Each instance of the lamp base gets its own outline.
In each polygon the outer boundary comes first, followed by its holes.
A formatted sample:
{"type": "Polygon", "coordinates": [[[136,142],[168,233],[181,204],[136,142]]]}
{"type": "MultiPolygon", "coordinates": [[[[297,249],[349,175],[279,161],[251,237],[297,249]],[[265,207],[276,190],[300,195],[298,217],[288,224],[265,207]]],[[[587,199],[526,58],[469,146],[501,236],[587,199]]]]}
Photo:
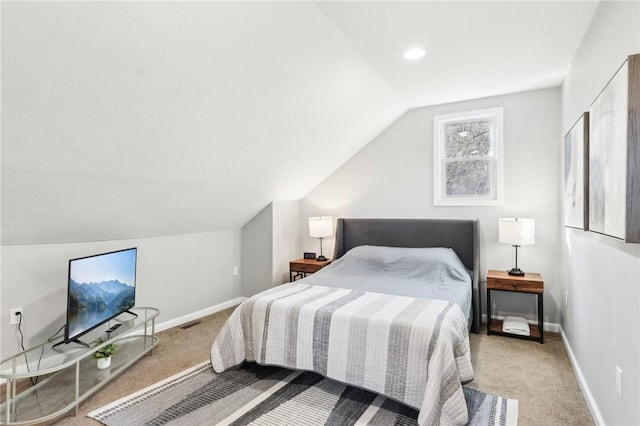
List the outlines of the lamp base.
{"type": "Polygon", "coordinates": [[[509,275],[518,276],[524,276],[525,274],[525,272],[518,268],[512,268],[511,270],[507,271],[509,275]]]}
{"type": "Polygon", "coordinates": [[[317,257],[316,260],[319,261],[326,261],[328,260],[325,256],[321,255],[317,257]]]}

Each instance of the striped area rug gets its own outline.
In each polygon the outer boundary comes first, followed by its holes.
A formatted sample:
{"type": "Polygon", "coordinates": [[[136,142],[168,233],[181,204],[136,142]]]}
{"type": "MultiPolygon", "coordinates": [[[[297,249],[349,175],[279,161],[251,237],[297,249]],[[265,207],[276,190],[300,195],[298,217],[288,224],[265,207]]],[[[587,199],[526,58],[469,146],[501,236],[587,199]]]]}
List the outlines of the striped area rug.
{"type": "MultiPolygon", "coordinates": [[[[276,367],[267,367],[248,364],[242,369],[228,371],[215,375],[209,361],[96,410],[87,415],[108,426],[137,425],[249,425],[417,425],[417,411],[371,392],[339,383],[311,372],[293,371],[276,367]]],[[[518,401],[488,394],[466,387],[464,391],[471,425],[517,425],[518,401]]]]}

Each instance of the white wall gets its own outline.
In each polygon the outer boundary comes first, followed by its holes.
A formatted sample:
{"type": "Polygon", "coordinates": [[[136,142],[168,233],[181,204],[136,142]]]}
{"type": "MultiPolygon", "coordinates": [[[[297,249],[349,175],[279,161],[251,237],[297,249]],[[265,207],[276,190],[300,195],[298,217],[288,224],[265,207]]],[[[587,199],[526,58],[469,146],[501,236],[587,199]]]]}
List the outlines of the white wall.
{"type": "MultiPolygon", "coordinates": [[[[614,239],[587,232],[561,228],[561,290],[569,293],[569,307],[562,309],[561,324],[588,388],[598,422],[613,425],[640,425],[640,331],[640,244],[624,244],[614,239]],[[623,369],[623,398],[618,397],[615,388],[615,366],[623,369]]],[[[640,2],[610,2],[600,2],[593,20],[572,62],[570,71],[562,86],[562,128],[564,135],[578,117],[588,108],[629,54],[640,53],[640,2]]]]}
{"type": "Polygon", "coordinates": [[[256,293],[269,287],[272,279],[273,239],[272,231],[273,217],[273,205],[269,204],[242,228],[242,265],[240,273],[241,278],[242,296],[249,297],[256,293]]]}
{"type": "Polygon", "coordinates": [[[20,350],[15,334],[16,326],[9,326],[9,313],[11,308],[24,307],[24,320],[21,328],[25,336],[25,348],[41,343],[66,322],[66,297],[69,259],[131,247],[138,247],[136,294],[136,306],[155,306],[161,311],[156,324],[173,320],[230,300],[240,296],[240,279],[233,276],[233,265],[239,265],[240,230],[221,231],[151,238],[84,243],[2,246],[2,262],[0,298],[1,311],[0,322],[0,359],[4,359],[20,350]]]}
{"type": "Polygon", "coordinates": [[[298,225],[300,214],[299,201],[273,201],[242,228],[242,295],[248,297],[274,286],[289,281],[289,261],[301,257],[299,231],[298,225]]]}
{"type": "Polygon", "coordinates": [[[281,284],[289,281],[289,261],[303,256],[300,250],[300,230],[297,223],[300,219],[300,205],[299,201],[278,201],[273,203],[273,276],[272,281],[273,285],[281,284]]]}
{"type": "MultiPolygon", "coordinates": [[[[481,272],[484,281],[487,269],[508,269],[513,267],[514,250],[511,246],[498,243],[497,222],[499,217],[532,217],[536,219],[536,245],[521,248],[519,252],[519,265],[523,270],[542,273],[545,283],[545,321],[558,323],[558,303],[560,296],[557,273],[559,214],[559,190],[557,182],[561,179],[559,155],[560,137],[560,89],[553,88],[411,110],[393,124],[305,197],[301,201],[301,218],[320,215],[330,215],[336,217],[396,218],[480,218],[481,272]],[[433,116],[492,107],[504,107],[504,138],[505,204],[498,207],[433,207],[433,116]]],[[[535,298],[516,294],[502,294],[496,300],[499,315],[513,312],[535,319],[535,298]]],[[[301,223],[302,246],[305,251],[317,251],[318,240],[308,238],[307,224],[301,223]]],[[[325,239],[325,253],[333,253],[333,239],[325,239]]]]}

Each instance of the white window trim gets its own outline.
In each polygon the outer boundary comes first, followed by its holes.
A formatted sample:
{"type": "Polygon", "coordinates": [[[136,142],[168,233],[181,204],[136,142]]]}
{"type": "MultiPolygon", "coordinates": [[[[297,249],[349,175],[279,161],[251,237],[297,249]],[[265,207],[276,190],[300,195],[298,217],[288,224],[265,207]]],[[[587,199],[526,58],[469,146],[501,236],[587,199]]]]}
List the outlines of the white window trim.
{"type": "Polygon", "coordinates": [[[504,195],[503,138],[503,107],[434,116],[434,178],[433,183],[434,199],[433,206],[500,206],[504,204],[504,195]],[[446,159],[441,156],[444,151],[444,127],[447,123],[489,118],[495,118],[496,126],[495,138],[493,146],[495,151],[494,157],[493,182],[492,196],[446,197],[444,189],[445,182],[443,165],[446,159]]]}

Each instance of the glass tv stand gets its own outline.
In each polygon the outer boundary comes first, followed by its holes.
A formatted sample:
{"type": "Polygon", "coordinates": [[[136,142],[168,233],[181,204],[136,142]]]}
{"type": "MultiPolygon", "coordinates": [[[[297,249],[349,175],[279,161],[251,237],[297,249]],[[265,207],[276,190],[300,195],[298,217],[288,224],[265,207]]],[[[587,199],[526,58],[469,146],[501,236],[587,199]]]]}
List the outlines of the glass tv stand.
{"type": "Polygon", "coordinates": [[[77,343],[73,343],[58,345],[62,336],[8,358],[0,363],[0,378],[6,379],[6,399],[0,406],[0,425],[22,425],[38,423],[55,418],[74,408],[76,416],[80,403],[146,354],[153,351],[159,340],[155,333],[155,319],[159,314],[158,309],[149,307],[138,307],[130,309],[133,314],[125,313],[81,337],[86,342],[95,342],[102,338],[107,340],[99,345],[90,343],[88,348],[77,343]],[[97,360],[92,356],[96,351],[110,343],[117,343],[118,352],[112,357],[111,366],[103,370],[97,369],[97,360]],[[106,329],[115,324],[122,324],[114,332],[106,333],[106,329]],[[23,386],[27,380],[36,380],[36,385],[23,386]]]}

